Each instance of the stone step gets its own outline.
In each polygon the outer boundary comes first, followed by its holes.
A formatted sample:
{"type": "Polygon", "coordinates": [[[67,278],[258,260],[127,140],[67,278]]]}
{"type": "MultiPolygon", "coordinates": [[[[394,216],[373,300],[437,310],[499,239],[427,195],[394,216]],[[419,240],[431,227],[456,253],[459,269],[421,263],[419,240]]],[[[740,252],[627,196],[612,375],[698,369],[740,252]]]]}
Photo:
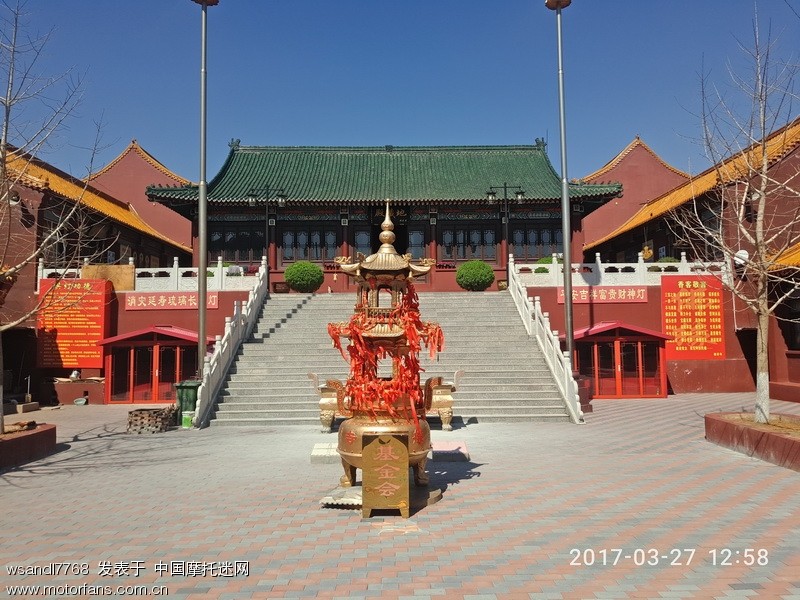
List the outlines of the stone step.
{"type": "Polygon", "coordinates": [[[299,418],[295,417],[287,418],[258,418],[238,417],[234,419],[220,419],[216,417],[209,424],[214,427],[265,427],[291,425],[303,425],[319,427],[320,422],[319,418],[299,418]]]}
{"type": "MultiPolygon", "coordinates": [[[[528,336],[508,293],[492,292],[480,294],[419,294],[423,321],[439,322],[445,334],[445,350],[434,360],[430,360],[424,347],[420,356],[421,379],[440,375],[450,381],[457,369],[465,372],[454,397],[456,421],[567,420],[564,408],[534,340],[528,336]],[[469,314],[469,322],[461,320],[469,314]]],[[[335,348],[326,330],[328,322],[345,322],[350,318],[355,302],[354,294],[291,295],[268,298],[252,338],[242,346],[220,395],[213,424],[227,426],[302,424],[317,427],[319,423],[318,395],[307,376],[308,372],[316,372],[322,384],[327,379],[345,380],[349,370],[349,364],[335,348]]],[[[390,375],[385,368],[381,374],[390,375]]]]}
{"type": "MultiPolygon", "coordinates": [[[[319,427],[319,418],[286,417],[256,418],[242,416],[231,419],[213,419],[210,424],[215,427],[271,427],[289,425],[300,425],[312,427],[319,427]]],[[[532,422],[570,422],[569,415],[552,415],[533,413],[510,415],[493,413],[484,415],[462,417],[458,415],[454,416],[455,429],[462,423],[466,424],[489,423],[532,422]]]]}
{"type": "MultiPolygon", "coordinates": [[[[461,352],[451,349],[437,355],[436,359],[432,360],[422,351],[420,358],[420,364],[436,364],[443,363],[484,365],[488,367],[499,364],[519,366],[528,365],[538,368],[546,366],[543,362],[539,363],[535,349],[524,348],[525,353],[518,355],[505,354],[500,361],[499,357],[491,361],[487,361],[485,349],[461,352]]],[[[270,359],[276,361],[296,361],[298,365],[307,364],[346,364],[345,360],[338,351],[330,351],[323,355],[315,355],[302,352],[302,347],[296,347],[282,351],[266,348],[262,350],[244,349],[238,355],[256,361],[270,359]]]]}
{"type": "MultiPolygon", "coordinates": [[[[450,343],[479,344],[483,345],[488,344],[507,348],[509,342],[518,341],[526,343],[534,341],[525,331],[511,330],[505,331],[500,328],[491,328],[487,327],[464,331],[451,330],[442,327],[446,346],[450,343]]],[[[325,331],[321,332],[319,327],[306,330],[299,329],[272,332],[258,331],[253,331],[253,336],[243,344],[256,346],[268,343],[280,346],[295,343],[299,340],[310,343],[326,343],[330,348],[334,341],[325,331]]],[[[347,340],[345,336],[339,338],[343,343],[347,340]]]]}
{"type": "MultiPolygon", "coordinates": [[[[349,372],[347,367],[338,369],[322,369],[312,370],[309,365],[296,368],[254,367],[242,373],[229,373],[229,384],[271,385],[278,382],[292,382],[296,384],[312,385],[306,374],[310,371],[317,375],[321,384],[328,379],[345,379],[349,372]]],[[[464,372],[460,385],[471,385],[482,381],[491,382],[498,381],[506,383],[524,384],[531,382],[554,381],[549,373],[505,371],[499,371],[487,374],[471,370],[464,372]]],[[[441,376],[447,381],[452,379],[454,371],[443,369],[435,369],[431,368],[420,374],[420,378],[423,383],[429,377],[441,376]]]]}
{"type": "MultiPolygon", "coordinates": [[[[543,394],[535,397],[507,395],[487,397],[481,396],[458,399],[454,406],[454,414],[462,414],[466,411],[484,411],[484,407],[488,406],[493,411],[497,411],[498,407],[513,408],[524,410],[532,410],[536,407],[558,405],[561,411],[565,411],[560,399],[556,394],[548,395],[543,394]]],[[[217,408],[218,412],[225,412],[231,410],[239,410],[244,406],[253,408],[282,410],[286,407],[313,410],[319,413],[318,397],[313,395],[292,395],[269,397],[259,397],[236,395],[219,396],[217,408]]]]}
{"type": "MultiPolygon", "coordinates": [[[[490,381],[484,381],[479,380],[464,380],[455,393],[461,395],[469,392],[490,394],[508,391],[522,390],[533,393],[558,389],[554,382],[542,379],[537,380],[497,383],[490,381]]],[[[226,387],[228,391],[246,395],[257,395],[279,393],[295,390],[300,387],[309,393],[316,393],[310,379],[297,379],[285,381],[278,380],[266,382],[246,381],[229,381],[226,387]]]]}
{"type": "Polygon", "coordinates": [[[302,410],[298,409],[294,410],[290,409],[273,408],[265,409],[263,407],[260,409],[251,409],[216,411],[215,419],[220,421],[245,418],[252,419],[270,419],[274,418],[283,419],[301,419],[313,421],[319,421],[319,408],[302,410]]]}

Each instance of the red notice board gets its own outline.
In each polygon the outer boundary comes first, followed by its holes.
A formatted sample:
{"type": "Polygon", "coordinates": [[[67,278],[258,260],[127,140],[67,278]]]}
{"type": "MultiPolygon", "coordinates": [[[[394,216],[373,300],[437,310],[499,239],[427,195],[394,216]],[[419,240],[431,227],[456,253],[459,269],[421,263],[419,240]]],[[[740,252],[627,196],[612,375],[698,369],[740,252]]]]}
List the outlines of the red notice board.
{"type": "Polygon", "coordinates": [[[43,279],[40,283],[39,297],[42,307],[37,314],[37,344],[40,366],[44,368],[103,368],[103,352],[97,341],[107,337],[109,321],[108,310],[112,288],[110,281],[89,279],[67,280],[43,279]]]}
{"type": "Polygon", "coordinates": [[[725,347],[722,296],[722,284],[715,276],[664,275],[661,279],[662,309],[662,331],[674,339],[666,341],[666,360],[720,360],[725,358],[725,347]]]}

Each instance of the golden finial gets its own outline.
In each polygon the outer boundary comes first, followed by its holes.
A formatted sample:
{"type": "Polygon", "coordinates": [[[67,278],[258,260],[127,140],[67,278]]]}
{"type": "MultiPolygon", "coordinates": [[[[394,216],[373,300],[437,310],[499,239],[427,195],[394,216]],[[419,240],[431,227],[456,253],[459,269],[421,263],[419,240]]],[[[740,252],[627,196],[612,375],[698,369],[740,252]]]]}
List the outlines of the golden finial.
{"type": "Polygon", "coordinates": [[[379,236],[379,241],[385,245],[392,245],[396,238],[395,234],[393,232],[394,226],[390,217],[390,201],[387,197],[386,201],[385,212],[385,218],[381,225],[382,232],[379,236]]]}

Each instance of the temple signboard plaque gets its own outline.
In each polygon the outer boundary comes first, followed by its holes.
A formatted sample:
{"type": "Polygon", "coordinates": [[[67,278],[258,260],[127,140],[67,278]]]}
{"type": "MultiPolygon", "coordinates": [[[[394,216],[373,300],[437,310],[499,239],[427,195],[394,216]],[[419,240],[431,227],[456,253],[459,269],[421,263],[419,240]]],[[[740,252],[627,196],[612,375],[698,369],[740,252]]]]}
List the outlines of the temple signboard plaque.
{"type": "Polygon", "coordinates": [[[363,465],[362,492],[362,516],[368,519],[374,509],[398,509],[403,518],[408,518],[410,505],[409,488],[409,456],[407,435],[391,434],[393,435],[364,435],[362,454],[363,465]]]}

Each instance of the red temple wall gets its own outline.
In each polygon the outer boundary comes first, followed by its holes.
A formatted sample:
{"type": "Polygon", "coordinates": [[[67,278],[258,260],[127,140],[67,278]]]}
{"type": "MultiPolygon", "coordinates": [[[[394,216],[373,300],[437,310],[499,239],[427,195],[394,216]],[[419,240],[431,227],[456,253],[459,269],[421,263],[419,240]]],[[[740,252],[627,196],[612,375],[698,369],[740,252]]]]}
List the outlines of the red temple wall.
{"type": "MultiPolygon", "coordinates": [[[[119,335],[146,328],[156,325],[168,325],[184,328],[196,332],[198,328],[198,312],[194,310],[165,310],[161,309],[147,310],[125,310],[124,305],[125,293],[117,293],[116,298],[115,316],[112,316],[116,324],[116,330],[112,335],[119,335]]],[[[248,291],[219,291],[218,296],[218,308],[206,310],[206,332],[208,336],[224,335],[225,317],[233,316],[234,301],[240,300],[244,305],[250,295],[248,291]]]]}

